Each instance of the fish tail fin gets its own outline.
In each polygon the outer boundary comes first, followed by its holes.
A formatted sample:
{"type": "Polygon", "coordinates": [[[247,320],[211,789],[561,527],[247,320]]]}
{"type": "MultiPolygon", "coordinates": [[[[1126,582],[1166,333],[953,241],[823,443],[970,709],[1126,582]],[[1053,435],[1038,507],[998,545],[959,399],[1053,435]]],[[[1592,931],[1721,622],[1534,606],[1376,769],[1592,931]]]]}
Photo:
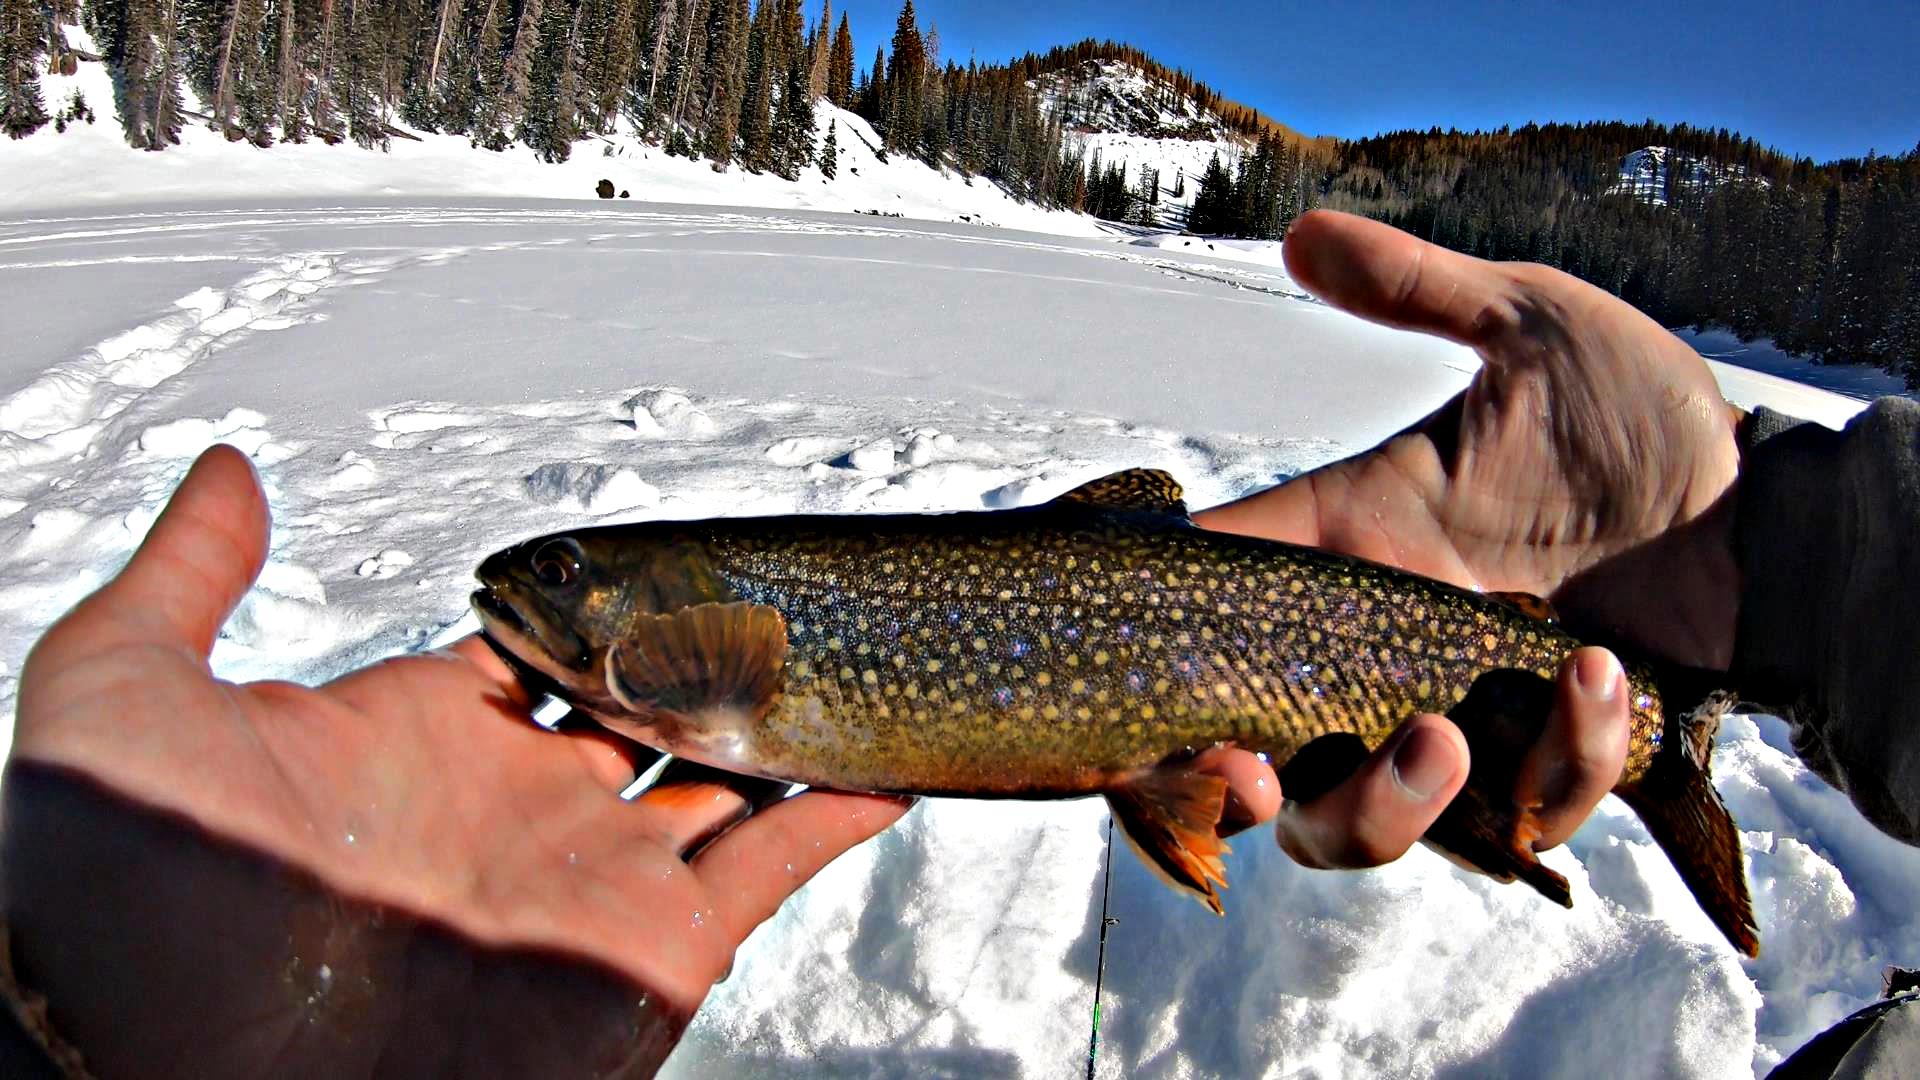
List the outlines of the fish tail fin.
{"type": "Polygon", "coordinates": [[[1617,786],[1615,793],[1637,813],[1709,917],[1735,947],[1748,956],[1758,956],[1759,938],[1746,878],[1745,862],[1738,829],[1710,780],[1710,760],[1719,723],[1736,698],[1718,685],[1724,675],[1678,668],[1656,674],[1668,726],[1649,769],[1634,783],[1617,786]]]}

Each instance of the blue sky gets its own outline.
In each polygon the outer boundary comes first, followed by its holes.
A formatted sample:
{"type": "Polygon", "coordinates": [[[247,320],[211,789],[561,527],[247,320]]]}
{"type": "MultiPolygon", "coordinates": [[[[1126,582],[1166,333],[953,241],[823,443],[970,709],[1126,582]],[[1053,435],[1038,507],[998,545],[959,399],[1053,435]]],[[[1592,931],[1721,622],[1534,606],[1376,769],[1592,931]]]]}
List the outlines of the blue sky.
{"type": "MultiPolygon", "coordinates": [[[[1372,0],[1198,4],[1151,0],[926,0],[915,5],[922,25],[938,24],[943,58],[996,60],[1088,37],[1129,41],[1168,64],[1187,68],[1222,92],[1304,132],[1351,137],[1405,127],[1489,128],[1532,121],[1648,118],[1738,130],[1787,153],[1819,159],[1910,151],[1920,139],[1920,0],[1893,2],[1747,0],[1743,3],[1640,2],[1392,4],[1372,0]]],[[[849,13],[862,71],[891,36],[899,0],[852,0],[834,7],[849,13]]],[[[818,0],[809,0],[808,19],[817,19],[818,0]]]]}

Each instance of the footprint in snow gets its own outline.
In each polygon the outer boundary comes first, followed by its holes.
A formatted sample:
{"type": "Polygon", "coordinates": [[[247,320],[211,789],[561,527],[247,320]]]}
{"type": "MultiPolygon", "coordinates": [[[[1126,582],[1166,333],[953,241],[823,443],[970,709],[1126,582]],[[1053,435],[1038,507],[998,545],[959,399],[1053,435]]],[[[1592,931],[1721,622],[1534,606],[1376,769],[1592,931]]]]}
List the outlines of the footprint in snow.
{"type": "Polygon", "coordinates": [[[414,564],[415,560],[411,555],[401,549],[386,549],[374,556],[364,559],[357,567],[355,572],[358,577],[382,580],[393,577],[414,564]]]}
{"type": "Polygon", "coordinates": [[[603,515],[657,504],[660,498],[658,489],[640,478],[632,469],[622,466],[565,462],[555,462],[541,465],[524,478],[524,485],[530,499],[569,512],[603,515]]]}
{"type": "Polygon", "coordinates": [[[684,393],[671,388],[642,391],[622,403],[627,419],[639,436],[651,438],[708,438],[718,433],[719,427],[708,412],[700,408],[684,393]]]}

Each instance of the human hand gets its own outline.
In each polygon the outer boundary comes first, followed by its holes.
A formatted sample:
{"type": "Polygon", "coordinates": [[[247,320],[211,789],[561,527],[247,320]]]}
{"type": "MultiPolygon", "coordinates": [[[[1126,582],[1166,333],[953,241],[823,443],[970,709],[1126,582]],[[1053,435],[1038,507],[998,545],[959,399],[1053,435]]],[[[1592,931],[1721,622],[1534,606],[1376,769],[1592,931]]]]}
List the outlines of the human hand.
{"type": "Polygon", "coordinates": [[[22,674],[0,852],[15,971],[24,986],[48,996],[52,1028],[77,1046],[97,1075],[199,1075],[384,1071],[596,1075],[658,1065],[746,935],[819,869],[905,812],[901,799],[814,791],[774,802],[764,784],[692,769],[627,803],[616,794],[635,778],[634,747],[610,734],[549,733],[530,722],[519,683],[480,640],[372,665],[316,690],[278,681],[235,686],[212,677],[206,660],[220,627],[266,558],[267,508],[248,460],[228,447],[201,457],[126,569],[54,626],[34,649],[22,674]]]}
{"type": "MultiPolygon", "coordinates": [[[[1630,305],[1568,275],[1536,265],[1490,263],[1439,248],[1387,226],[1342,214],[1315,211],[1294,223],[1284,253],[1292,276],[1331,305],[1372,320],[1474,346],[1485,364],[1464,394],[1379,447],[1196,517],[1203,526],[1328,548],[1476,589],[1527,592],[1551,598],[1566,621],[1677,662],[1724,669],[1731,657],[1738,576],[1730,541],[1730,492],[1737,470],[1736,411],[1724,403],[1708,368],[1692,350],[1630,305]]],[[[1467,750],[1458,729],[1440,716],[1412,719],[1338,788],[1282,815],[1279,840],[1294,857],[1315,866],[1365,866],[1393,860],[1426,831],[1467,777],[1467,750]]],[[[1619,777],[1627,744],[1627,710],[1617,664],[1601,649],[1583,649],[1561,668],[1555,714],[1522,770],[1517,801],[1540,805],[1541,850],[1569,836],[1619,777]]],[[[1230,766],[1258,779],[1255,765],[1243,760],[1230,766]]]]}

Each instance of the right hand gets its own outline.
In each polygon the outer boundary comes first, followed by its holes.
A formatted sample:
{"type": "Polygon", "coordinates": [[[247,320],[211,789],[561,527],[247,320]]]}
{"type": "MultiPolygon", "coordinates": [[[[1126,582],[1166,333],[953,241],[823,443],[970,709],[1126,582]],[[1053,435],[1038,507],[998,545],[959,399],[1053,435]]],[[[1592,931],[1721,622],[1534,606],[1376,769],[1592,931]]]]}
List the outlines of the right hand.
{"type": "MultiPolygon", "coordinates": [[[[1295,279],[1330,305],[1379,323],[1436,335],[1475,348],[1485,364],[1467,390],[1430,416],[1369,451],[1196,516],[1202,526],[1345,552],[1474,589],[1528,592],[1550,598],[1571,626],[1605,633],[1668,661],[1724,670],[1731,660],[1739,581],[1731,541],[1731,494],[1740,462],[1734,433],[1740,414],[1723,400],[1705,363],[1684,343],[1620,299],[1559,271],[1536,265],[1491,263],[1440,248],[1385,225],[1342,214],[1314,211],[1297,221],[1286,238],[1285,263],[1295,279]]],[[[1428,714],[1414,718],[1340,787],[1283,815],[1279,839],[1291,855],[1313,866],[1363,866],[1392,861],[1422,835],[1464,782],[1468,765],[1465,740],[1446,718],[1428,714]]],[[[1517,800],[1541,806],[1541,850],[1565,840],[1617,780],[1627,751],[1627,710],[1616,664],[1600,650],[1579,650],[1562,669],[1556,713],[1523,769],[1517,800]]],[[[1257,764],[1222,764],[1243,799],[1257,764]]],[[[1244,818],[1258,820],[1278,799],[1271,793],[1244,818]]]]}

